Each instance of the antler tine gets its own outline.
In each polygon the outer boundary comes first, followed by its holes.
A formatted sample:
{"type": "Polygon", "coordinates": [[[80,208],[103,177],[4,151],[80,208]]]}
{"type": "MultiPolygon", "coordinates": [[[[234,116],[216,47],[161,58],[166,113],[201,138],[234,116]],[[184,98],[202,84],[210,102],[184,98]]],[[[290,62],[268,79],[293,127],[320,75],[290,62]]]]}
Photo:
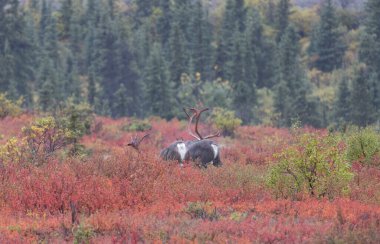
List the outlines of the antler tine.
{"type": "Polygon", "coordinates": [[[149,133],[145,134],[138,142],[139,145],[144,139],[150,135],[149,133]]]}
{"type": "Polygon", "coordinates": [[[191,116],[190,117],[186,110],[184,107],[184,110],[186,114],[187,115],[189,120],[188,125],[188,133],[192,136],[198,140],[202,140],[198,137],[193,133],[192,134],[191,128],[191,124],[193,119],[197,114],[195,113],[191,116]]]}
{"type": "Polygon", "coordinates": [[[187,113],[186,108],[183,108],[183,110],[185,113],[188,119],[190,119],[190,115],[187,113]]]}
{"type": "Polygon", "coordinates": [[[196,115],[196,117],[200,117],[201,114],[206,111],[210,109],[209,108],[199,109],[192,107],[193,108],[189,108],[189,110],[194,112],[196,115]]]}
{"type": "Polygon", "coordinates": [[[220,137],[221,136],[221,132],[219,130],[217,133],[209,135],[205,137],[204,138],[204,139],[208,139],[216,137],[220,137]]]}

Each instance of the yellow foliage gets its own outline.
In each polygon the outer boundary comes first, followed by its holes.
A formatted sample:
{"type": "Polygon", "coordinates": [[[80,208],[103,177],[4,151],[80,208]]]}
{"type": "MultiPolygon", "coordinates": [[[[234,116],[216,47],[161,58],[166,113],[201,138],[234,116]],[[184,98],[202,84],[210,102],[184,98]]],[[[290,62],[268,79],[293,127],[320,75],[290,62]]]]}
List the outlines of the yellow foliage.
{"type": "Polygon", "coordinates": [[[13,137],[7,141],[4,145],[0,146],[0,162],[4,163],[5,164],[14,163],[18,163],[22,157],[23,153],[22,146],[22,141],[19,141],[17,138],[13,137]]]}
{"type": "Polygon", "coordinates": [[[311,33],[313,26],[319,21],[319,17],[316,8],[302,8],[296,7],[292,9],[292,12],[289,18],[290,18],[291,22],[295,24],[295,25],[299,31],[305,34],[311,33]]]}
{"type": "Polygon", "coordinates": [[[20,115],[22,112],[21,106],[23,102],[24,101],[22,97],[18,99],[18,100],[14,102],[8,99],[6,93],[0,93],[0,119],[2,119],[8,116],[12,116],[12,117],[20,115]]]}

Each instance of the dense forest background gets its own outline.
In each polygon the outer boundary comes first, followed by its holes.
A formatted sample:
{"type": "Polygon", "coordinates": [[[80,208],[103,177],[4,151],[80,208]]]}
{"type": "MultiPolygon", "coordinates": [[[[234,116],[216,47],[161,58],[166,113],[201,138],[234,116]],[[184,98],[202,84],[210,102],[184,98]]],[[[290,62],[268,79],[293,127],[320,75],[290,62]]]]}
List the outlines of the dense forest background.
{"type": "Polygon", "coordinates": [[[151,115],[166,118],[183,117],[182,107],[196,104],[233,111],[246,124],[265,124],[275,126],[289,126],[295,121],[317,127],[339,126],[349,124],[364,126],[380,121],[380,28],[380,0],[361,1],[347,0],[296,1],[282,0],[228,0],[224,1],[180,0],[31,0],[27,1],[1,0],[0,8],[0,92],[6,92],[8,97],[17,100],[22,95],[26,109],[37,111],[54,111],[68,101],[77,103],[88,102],[97,114],[115,117],[129,116],[146,117],[151,115]]]}

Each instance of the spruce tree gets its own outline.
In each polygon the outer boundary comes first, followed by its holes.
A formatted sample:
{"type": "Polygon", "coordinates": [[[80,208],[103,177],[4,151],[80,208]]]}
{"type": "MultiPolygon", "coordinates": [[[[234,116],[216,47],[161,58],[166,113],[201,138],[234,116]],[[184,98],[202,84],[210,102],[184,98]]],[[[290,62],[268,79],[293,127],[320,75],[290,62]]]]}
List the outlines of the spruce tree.
{"type": "Polygon", "coordinates": [[[237,22],[237,25],[239,32],[243,32],[245,31],[246,17],[247,10],[245,6],[245,1],[243,0],[235,0],[235,8],[234,12],[235,18],[237,22]]]}
{"type": "Polygon", "coordinates": [[[380,16],[380,1],[374,0],[368,0],[366,4],[366,10],[367,16],[366,20],[364,24],[365,28],[362,34],[359,53],[361,61],[366,63],[370,70],[370,72],[379,72],[380,68],[380,20],[379,22],[380,16]]]}
{"type": "MultiPolygon", "coordinates": [[[[134,56],[131,50],[131,46],[128,38],[129,34],[126,29],[120,29],[119,34],[116,45],[118,51],[117,58],[118,74],[117,81],[119,85],[119,90],[125,86],[126,90],[125,96],[129,98],[130,102],[126,104],[126,111],[121,115],[134,116],[141,116],[142,108],[143,87],[138,77],[135,69],[136,63],[134,56]]],[[[122,26],[122,24],[120,23],[117,25],[122,26]]]]}
{"type": "Polygon", "coordinates": [[[293,25],[289,25],[282,37],[279,44],[278,55],[278,78],[277,76],[278,83],[276,91],[275,109],[279,116],[279,126],[291,126],[292,120],[297,119],[303,123],[319,127],[321,122],[317,118],[319,117],[316,102],[306,99],[310,89],[300,61],[300,51],[299,38],[295,28],[293,25]],[[283,99],[286,104],[282,104],[279,99],[283,99]]]}
{"type": "Polygon", "coordinates": [[[119,81],[118,83],[119,71],[120,69],[118,59],[119,52],[117,43],[118,39],[118,31],[116,23],[112,21],[109,15],[105,12],[102,17],[100,24],[99,36],[97,41],[99,42],[97,47],[99,55],[95,61],[99,64],[98,74],[101,78],[100,80],[100,84],[103,90],[103,98],[108,100],[112,105],[112,100],[114,92],[119,88],[119,81]]]}
{"type": "Polygon", "coordinates": [[[88,82],[87,91],[88,95],[87,96],[87,100],[90,105],[94,106],[97,93],[96,90],[96,80],[95,73],[91,68],[88,74],[88,82]]]}
{"type": "Polygon", "coordinates": [[[46,0],[42,0],[41,7],[40,17],[39,26],[39,37],[41,46],[44,46],[45,36],[47,32],[48,27],[51,23],[51,11],[50,4],[47,3],[46,0]]]}
{"type": "Polygon", "coordinates": [[[70,33],[70,26],[72,21],[73,13],[73,4],[72,0],[61,0],[61,7],[60,11],[62,18],[61,16],[61,20],[63,27],[63,34],[62,32],[63,37],[68,37],[70,33]]]}
{"type": "Polygon", "coordinates": [[[73,4],[73,11],[72,15],[70,19],[69,27],[70,45],[71,52],[72,52],[75,59],[80,67],[78,69],[79,71],[83,71],[84,66],[83,68],[82,61],[83,63],[82,53],[83,39],[85,39],[85,34],[83,33],[86,28],[83,28],[82,24],[82,20],[83,16],[81,14],[82,9],[82,5],[77,1],[73,4]]]}
{"type": "Polygon", "coordinates": [[[291,109],[291,101],[288,101],[292,98],[288,95],[290,94],[289,88],[287,86],[287,82],[283,80],[280,80],[276,85],[274,88],[275,89],[274,104],[274,108],[276,115],[276,120],[277,124],[275,124],[279,127],[288,126],[292,116],[291,109]]]}
{"type": "Polygon", "coordinates": [[[233,96],[233,100],[234,108],[238,116],[242,119],[244,123],[250,123],[253,118],[253,109],[257,103],[256,91],[257,71],[255,63],[254,56],[252,55],[248,41],[244,33],[240,34],[239,33],[237,28],[234,35],[236,39],[235,39],[233,56],[232,69],[231,84],[234,90],[233,96]]]}
{"type": "Polygon", "coordinates": [[[31,105],[31,91],[28,82],[33,78],[34,74],[35,56],[33,42],[33,36],[28,36],[28,29],[30,28],[25,21],[24,17],[20,13],[18,1],[12,0],[5,0],[0,2],[0,92],[10,91],[12,98],[18,98],[21,94],[25,98],[27,105],[31,105]]]}
{"type": "Polygon", "coordinates": [[[75,103],[78,103],[83,100],[81,94],[82,94],[78,71],[77,66],[78,68],[78,65],[73,56],[74,55],[70,55],[67,57],[66,64],[66,68],[64,76],[64,86],[65,98],[73,97],[75,103]]]}
{"type": "Polygon", "coordinates": [[[288,26],[289,22],[290,8],[290,4],[289,0],[280,0],[277,6],[276,13],[276,22],[277,34],[276,38],[277,42],[280,42],[282,37],[286,30],[288,26]]]}
{"type": "Polygon", "coordinates": [[[53,61],[47,56],[43,57],[38,76],[37,76],[39,84],[38,96],[39,100],[39,105],[43,111],[50,111],[56,108],[63,97],[60,96],[62,95],[58,90],[58,75],[54,67],[53,61]]]}
{"type": "Polygon", "coordinates": [[[168,71],[164,60],[161,53],[161,48],[159,43],[155,43],[148,59],[144,74],[144,79],[146,83],[146,105],[146,114],[150,114],[159,116],[164,118],[169,119],[173,116],[173,106],[174,96],[172,83],[169,79],[168,71]]]}
{"type": "Polygon", "coordinates": [[[279,44],[278,53],[278,70],[279,68],[278,75],[280,76],[279,80],[283,80],[287,82],[287,85],[291,93],[290,96],[294,97],[296,90],[299,86],[299,84],[302,80],[301,66],[300,61],[300,52],[299,37],[294,26],[290,25],[286,30],[279,44]]]}
{"type": "Polygon", "coordinates": [[[376,118],[375,115],[375,109],[372,102],[371,98],[370,89],[369,78],[369,74],[368,70],[364,67],[359,67],[353,80],[352,86],[351,101],[351,116],[352,121],[355,125],[362,126],[366,126],[374,122],[376,118]]]}
{"type": "Polygon", "coordinates": [[[365,24],[367,32],[376,36],[376,40],[380,42],[380,25],[379,21],[380,17],[380,2],[376,0],[368,0],[366,3],[366,10],[367,16],[365,24]]]}
{"type": "Polygon", "coordinates": [[[190,27],[192,33],[190,43],[190,51],[192,63],[193,71],[200,73],[204,77],[209,78],[212,52],[211,51],[212,47],[211,46],[212,37],[210,25],[204,12],[201,0],[198,0],[195,4],[194,12],[191,20],[190,27]]]}
{"type": "Polygon", "coordinates": [[[335,109],[334,113],[335,117],[334,121],[339,124],[343,123],[344,124],[349,122],[351,118],[350,116],[351,114],[351,104],[350,97],[351,99],[351,94],[349,89],[348,80],[344,79],[342,79],[339,84],[338,89],[337,99],[335,103],[335,109]]]}
{"type": "Polygon", "coordinates": [[[86,7],[85,18],[87,26],[98,27],[98,25],[100,21],[100,8],[101,10],[100,1],[98,0],[88,0],[87,3],[86,7]]]}
{"type": "Polygon", "coordinates": [[[336,15],[334,6],[332,0],[325,0],[322,6],[319,25],[318,24],[317,35],[313,36],[318,39],[315,40],[315,52],[318,58],[314,65],[320,70],[326,72],[330,72],[335,69],[341,67],[342,63],[343,56],[346,48],[338,28],[339,24],[336,15]]]}
{"type": "Polygon", "coordinates": [[[166,53],[168,48],[168,43],[171,31],[171,24],[173,16],[172,9],[171,1],[163,0],[159,0],[158,5],[158,6],[161,11],[161,15],[158,20],[157,22],[157,26],[158,32],[160,36],[161,41],[161,45],[166,53]]]}
{"type": "Polygon", "coordinates": [[[178,22],[174,22],[171,30],[170,43],[170,55],[169,60],[170,64],[169,68],[170,72],[170,79],[175,83],[175,87],[178,88],[180,85],[180,81],[182,73],[187,73],[187,58],[185,44],[185,37],[183,32],[178,22]]]}
{"type": "Polygon", "coordinates": [[[143,19],[149,17],[152,13],[153,5],[153,1],[151,0],[136,0],[134,1],[136,5],[135,21],[141,24],[142,21],[143,23],[143,19]]]}
{"type": "Polygon", "coordinates": [[[262,21],[260,17],[260,13],[255,9],[251,9],[248,13],[246,26],[247,26],[245,33],[247,40],[248,47],[247,48],[253,57],[255,61],[256,70],[253,71],[257,73],[257,80],[256,84],[258,88],[266,87],[271,88],[274,82],[274,73],[275,69],[274,65],[275,55],[275,43],[264,35],[264,29],[262,21]]]}
{"type": "Polygon", "coordinates": [[[221,77],[225,79],[231,79],[231,70],[227,67],[226,67],[228,63],[232,62],[231,58],[234,47],[234,36],[230,34],[235,32],[236,24],[236,20],[234,11],[235,7],[235,0],[227,0],[225,11],[223,17],[222,24],[218,39],[218,44],[216,58],[215,62],[216,72],[216,77],[221,77]]]}
{"type": "Polygon", "coordinates": [[[127,96],[127,90],[124,84],[120,84],[120,86],[118,90],[114,93],[113,113],[113,117],[119,118],[120,117],[126,116],[128,112],[128,108],[129,104],[131,101],[130,97],[127,96]]]}

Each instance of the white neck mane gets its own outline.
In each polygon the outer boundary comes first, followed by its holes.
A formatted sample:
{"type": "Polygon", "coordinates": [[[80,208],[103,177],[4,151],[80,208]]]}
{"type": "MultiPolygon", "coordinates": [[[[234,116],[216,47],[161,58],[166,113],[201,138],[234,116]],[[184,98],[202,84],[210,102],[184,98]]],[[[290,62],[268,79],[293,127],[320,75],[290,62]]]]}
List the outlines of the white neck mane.
{"type": "Polygon", "coordinates": [[[181,142],[182,143],[178,143],[177,146],[178,152],[180,155],[182,161],[184,160],[186,152],[187,151],[185,143],[181,142]]]}

